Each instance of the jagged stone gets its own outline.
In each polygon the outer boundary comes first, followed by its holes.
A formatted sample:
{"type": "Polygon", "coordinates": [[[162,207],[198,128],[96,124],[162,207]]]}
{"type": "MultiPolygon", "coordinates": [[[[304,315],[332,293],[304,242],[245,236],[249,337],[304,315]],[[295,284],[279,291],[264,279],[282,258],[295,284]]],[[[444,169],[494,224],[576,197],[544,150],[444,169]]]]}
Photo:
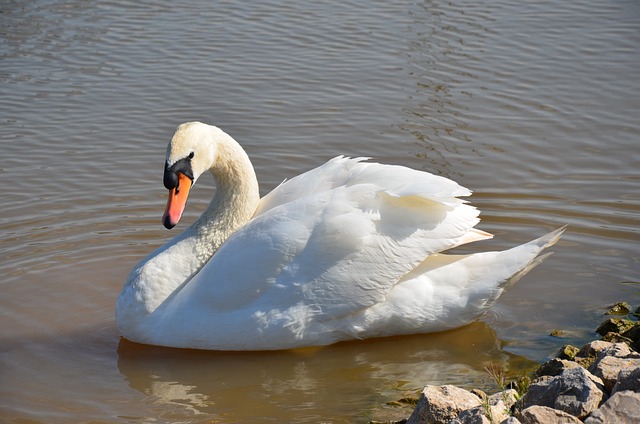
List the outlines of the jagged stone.
{"type": "Polygon", "coordinates": [[[509,416],[507,419],[503,420],[500,424],[523,424],[517,418],[513,416],[509,416]]]}
{"type": "Polygon", "coordinates": [[[571,424],[575,423],[578,424],[582,422],[579,419],[565,412],[545,406],[533,405],[517,413],[516,418],[523,424],[571,424]]]}
{"type": "Polygon", "coordinates": [[[510,410],[517,400],[517,391],[513,389],[508,389],[490,396],[480,405],[463,411],[458,415],[457,419],[449,422],[449,424],[456,424],[460,423],[467,424],[485,424],[498,423],[506,420],[509,416],[510,410]],[[489,410],[485,409],[488,405],[489,410]]]}
{"type": "Polygon", "coordinates": [[[520,409],[525,409],[534,405],[545,406],[563,411],[579,418],[584,418],[597,409],[604,396],[604,386],[601,380],[590,373],[582,367],[567,369],[557,376],[543,376],[533,382],[519,403],[520,409]]]}
{"type": "Polygon", "coordinates": [[[590,342],[583,346],[575,357],[574,359],[577,363],[583,367],[588,369],[592,364],[600,353],[614,345],[614,343],[598,340],[590,342]]]}
{"type": "Polygon", "coordinates": [[[604,350],[612,346],[614,343],[599,340],[595,340],[588,343],[583,346],[580,350],[576,356],[581,358],[592,357],[596,357],[604,350]]]}
{"type": "Polygon", "coordinates": [[[640,422],[640,393],[636,393],[631,391],[619,391],[614,394],[597,410],[590,415],[584,422],[586,424],[607,424],[612,423],[627,424],[636,423],[640,422]]]}
{"type": "Polygon", "coordinates": [[[503,410],[508,412],[516,402],[518,398],[518,392],[514,389],[507,389],[490,396],[489,397],[489,401],[490,405],[501,408],[503,410]]]}
{"type": "Polygon", "coordinates": [[[462,411],[473,408],[479,405],[481,401],[477,396],[466,390],[450,385],[443,386],[425,386],[421,394],[415,409],[407,421],[407,424],[430,423],[446,423],[458,416],[462,411]]]}
{"type": "Polygon", "coordinates": [[[488,417],[486,412],[484,408],[481,406],[462,411],[457,418],[448,421],[448,424],[493,424],[499,421],[493,421],[488,417]]]}
{"type": "Polygon", "coordinates": [[[627,370],[631,370],[640,367],[640,354],[631,351],[628,345],[624,343],[616,343],[600,352],[593,364],[589,367],[589,371],[596,376],[602,379],[606,389],[609,393],[612,390],[618,378],[618,374],[622,371],[627,370]]]}
{"type": "Polygon", "coordinates": [[[555,376],[560,374],[566,369],[575,368],[580,366],[579,364],[573,361],[558,358],[554,358],[541,365],[535,373],[536,378],[543,376],[555,376]]]}
{"type": "Polygon", "coordinates": [[[612,395],[619,391],[624,391],[629,390],[640,394],[640,367],[636,367],[638,368],[624,370],[619,373],[617,382],[616,383],[611,391],[612,395]]]}

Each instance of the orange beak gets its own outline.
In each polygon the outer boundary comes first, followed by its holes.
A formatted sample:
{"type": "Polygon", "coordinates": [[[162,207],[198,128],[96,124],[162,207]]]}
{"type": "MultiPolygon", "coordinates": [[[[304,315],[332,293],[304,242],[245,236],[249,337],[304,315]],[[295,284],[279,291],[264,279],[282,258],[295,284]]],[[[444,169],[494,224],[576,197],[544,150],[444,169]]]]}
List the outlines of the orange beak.
{"type": "Polygon", "coordinates": [[[167,205],[162,220],[164,226],[168,229],[173,228],[179,221],[185,208],[192,182],[190,178],[179,172],[178,173],[178,183],[176,187],[169,190],[169,195],[167,205]]]}

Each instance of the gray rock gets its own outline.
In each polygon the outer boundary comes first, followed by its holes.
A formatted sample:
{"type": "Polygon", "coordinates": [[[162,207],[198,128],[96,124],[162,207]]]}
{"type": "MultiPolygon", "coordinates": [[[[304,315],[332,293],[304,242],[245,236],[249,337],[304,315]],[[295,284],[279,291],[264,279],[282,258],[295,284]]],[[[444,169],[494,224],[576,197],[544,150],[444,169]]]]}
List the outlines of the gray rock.
{"type": "Polygon", "coordinates": [[[522,424],[573,424],[571,423],[581,424],[581,421],[572,415],[571,415],[559,410],[544,406],[533,405],[517,413],[516,416],[522,424]]]}
{"type": "Polygon", "coordinates": [[[564,359],[554,358],[540,366],[535,373],[535,377],[548,376],[554,376],[559,375],[566,369],[575,368],[581,366],[579,364],[573,361],[564,359]]]}
{"type": "Polygon", "coordinates": [[[492,424],[499,421],[493,421],[487,416],[484,408],[480,406],[462,411],[458,416],[458,417],[448,422],[448,424],[492,424]]]}
{"type": "Polygon", "coordinates": [[[500,422],[506,419],[510,414],[512,406],[516,403],[518,395],[516,390],[512,389],[508,389],[490,396],[489,399],[489,403],[491,411],[491,416],[494,422],[500,422]]]}
{"type": "Polygon", "coordinates": [[[631,391],[619,391],[612,395],[599,409],[594,412],[585,420],[585,424],[601,424],[618,423],[616,424],[636,423],[640,422],[640,393],[636,393],[631,391]]]}
{"type": "Polygon", "coordinates": [[[579,357],[584,358],[592,356],[594,357],[599,356],[600,352],[614,345],[613,343],[597,340],[585,344],[576,356],[579,357]]]}
{"type": "Polygon", "coordinates": [[[415,409],[407,421],[407,424],[430,423],[446,423],[456,418],[462,411],[473,408],[480,405],[481,401],[477,396],[466,390],[450,385],[443,386],[425,386],[421,394],[415,409]]]}
{"type": "Polygon", "coordinates": [[[596,359],[589,368],[589,372],[602,379],[607,391],[611,391],[618,380],[618,374],[622,371],[632,370],[640,367],[640,354],[631,351],[627,345],[623,343],[616,343],[609,347],[604,349],[599,352],[596,359]]]}
{"type": "Polygon", "coordinates": [[[582,367],[564,370],[559,376],[544,376],[534,381],[520,401],[520,409],[525,409],[533,405],[546,406],[550,408],[558,409],[579,418],[584,418],[597,409],[604,397],[604,387],[602,382],[599,378],[594,376],[582,367]]]}
{"type": "Polygon", "coordinates": [[[640,367],[636,367],[638,368],[624,370],[619,373],[617,382],[616,383],[612,390],[612,395],[619,391],[629,390],[640,394],[640,367]]]}
{"type": "Polygon", "coordinates": [[[628,345],[625,343],[615,343],[611,346],[606,348],[598,353],[597,357],[612,356],[622,358],[628,357],[632,352],[628,345]]]}
{"type": "Polygon", "coordinates": [[[577,355],[573,358],[577,363],[586,368],[588,368],[595,360],[598,355],[603,351],[609,348],[615,344],[607,341],[596,340],[588,343],[581,348],[577,355]]]}
{"type": "Polygon", "coordinates": [[[507,419],[503,420],[500,424],[522,424],[517,418],[513,416],[509,416],[507,419]]]}
{"type": "Polygon", "coordinates": [[[516,401],[517,392],[513,389],[509,389],[487,397],[487,402],[473,408],[462,411],[455,420],[450,421],[449,424],[456,424],[460,423],[467,424],[484,424],[499,423],[505,420],[509,417],[510,410],[516,401]],[[487,405],[490,411],[485,410],[487,405]]]}

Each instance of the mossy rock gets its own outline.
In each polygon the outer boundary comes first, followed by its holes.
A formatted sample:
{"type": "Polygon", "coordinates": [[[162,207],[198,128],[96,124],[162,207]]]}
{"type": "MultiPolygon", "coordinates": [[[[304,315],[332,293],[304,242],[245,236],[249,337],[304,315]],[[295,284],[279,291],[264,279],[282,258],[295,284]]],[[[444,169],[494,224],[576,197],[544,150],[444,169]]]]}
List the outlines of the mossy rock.
{"type": "Polygon", "coordinates": [[[622,336],[623,336],[632,340],[632,341],[636,342],[640,341],[640,322],[636,322],[634,326],[623,333],[622,336]]]}
{"type": "Polygon", "coordinates": [[[607,312],[605,312],[605,315],[625,315],[629,314],[631,310],[631,305],[627,302],[619,302],[611,306],[607,312]]]}
{"type": "Polygon", "coordinates": [[[609,332],[601,338],[603,339],[601,340],[613,343],[625,343],[629,345],[633,344],[633,340],[627,337],[623,336],[618,333],[613,332],[609,332]]]}
{"type": "Polygon", "coordinates": [[[597,328],[596,332],[602,336],[606,335],[606,334],[611,332],[621,334],[623,335],[634,327],[640,323],[628,319],[616,318],[610,318],[605,321],[597,328]]]}
{"type": "Polygon", "coordinates": [[[477,396],[480,400],[484,402],[485,401],[488,399],[488,395],[482,390],[478,389],[473,389],[469,391],[477,396]]]}
{"type": "Polygon", "coordinates": [[[587,369],[595,362],[596,357],[594,356],[588,356],[586,357],[577,357],[575,358],[575,362],[584,368],[587,369]]]}
{"type": "Polygon", "coordinates": [[[570,345],[564,345],[560,350],[556,357],[560,359],[564,359],[573,360],[578,352],[580,351],[580,349],[574,346],[570,345]]]}

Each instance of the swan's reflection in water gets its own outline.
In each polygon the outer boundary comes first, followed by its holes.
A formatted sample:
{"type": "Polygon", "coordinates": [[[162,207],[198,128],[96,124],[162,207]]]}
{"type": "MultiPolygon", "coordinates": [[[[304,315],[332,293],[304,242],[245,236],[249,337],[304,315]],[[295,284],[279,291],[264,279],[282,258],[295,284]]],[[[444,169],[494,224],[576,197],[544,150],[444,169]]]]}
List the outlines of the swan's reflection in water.
{"type": "MultiPolygon", "coordinates": [[[[122,340],[118,348],[118,367],[131,387],[149,396],[149,402],[172,409],[172,419],[186,418],[244,422],[261,418],[291,422],[325,420],[349,421],[375,418],[390,408],[385,402],[416,394],[424,384],[454,384],[491,389],[491,383],[483,369],[488,362],[503,364],[513,375],[536,366],[533,362],[506,352],[492,329],[481,321],[459,329],[442,333],[344,343],[326,347],[270,352],[215,352],[173,349],[141,345],[122,340]]],[[[399,417],[406,413],[398,410],[399,417]]]]}

